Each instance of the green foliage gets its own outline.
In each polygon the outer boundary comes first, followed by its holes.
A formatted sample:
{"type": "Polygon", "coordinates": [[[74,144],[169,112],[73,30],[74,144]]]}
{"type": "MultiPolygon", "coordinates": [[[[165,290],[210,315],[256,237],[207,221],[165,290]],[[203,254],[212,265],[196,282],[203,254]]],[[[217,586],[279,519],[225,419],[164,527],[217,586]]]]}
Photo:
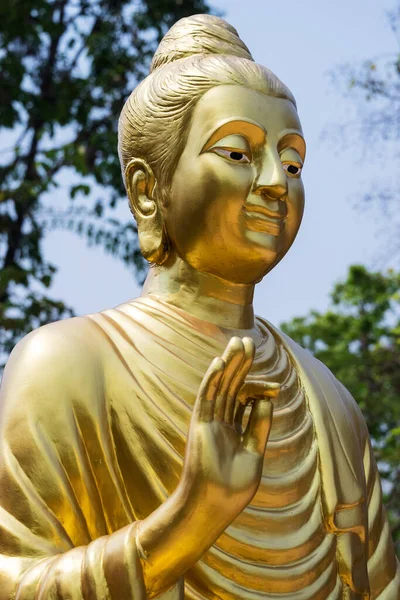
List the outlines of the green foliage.
{"type": "Polygon", "coordinates": [[[71,308],[46,296],[57,268],[43,256],[42,244],[46,231],[53,228],[67,228],[122,260],[142,279],[146,268],[139,251],[134,223],[121,222],[111,214],[120,200],[125,197],[117,153],[117,121],[123,103],[138,81],[146,75],[151,57],[160,38],[175,21],[182,17],[210,11],[205,0],[3,0],[0,4],[0,126],[2,145],[0,160],[0,355],[4,357],[24,333],[48,321],[72,314],[71,308]],[[68,194],[62,191],[59,183],[69,177],[68,194]]]}
{"type": "Polygon", "coordinates": [[[400,273],[389,271],[385,273],[370,272],[364,266],[351,266],[346,280],[335,285],[331,294],[332,308],[325,313],[313,311],[306,317],[298,317],[282,325],[282,330],[321,360],[350,391],[358,403],[366,419],[381,475],[394,536],[400,552],[400,273]]]}

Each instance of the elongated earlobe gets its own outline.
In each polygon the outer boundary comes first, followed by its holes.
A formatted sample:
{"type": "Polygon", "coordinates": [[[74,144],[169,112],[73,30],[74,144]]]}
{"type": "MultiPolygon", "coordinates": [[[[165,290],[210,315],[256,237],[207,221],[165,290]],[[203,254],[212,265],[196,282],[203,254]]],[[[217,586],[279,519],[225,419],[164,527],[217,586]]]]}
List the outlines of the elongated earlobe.
{"type": "Polygon", "coordinates": [[[132,213],[137,221],[139,242],[142,255],[147,260],[152,263],[161,264],[167,259],[170,247],[161,208],[160,199],[157,190],[157,183],[153,171],[146,161],[139,159],[132,159],[127,165],[125,171],[126,184],[130,207],[132,213]]]}

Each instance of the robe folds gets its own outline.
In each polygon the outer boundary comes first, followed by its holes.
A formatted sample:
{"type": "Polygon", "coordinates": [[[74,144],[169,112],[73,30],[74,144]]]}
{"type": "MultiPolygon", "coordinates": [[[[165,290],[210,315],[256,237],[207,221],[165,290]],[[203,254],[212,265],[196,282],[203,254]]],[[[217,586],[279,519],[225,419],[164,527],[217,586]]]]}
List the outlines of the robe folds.
{"type": "MultiPolygon", "coordinates": [[[[198,319],[149,295],[107,311],[46,326],[27,336],[12,353],[4,375],[0,399],[0,600],[145,600],[146,592],[142,569],[144,558],[135,542],[135,528],[171,494],[180,479],[192,407],[201,381],[213,358],[221,355],[228,341],[221,328],[198,319]]],[[[361,599],[400,600],[400,575],[381,498],[381,486],[363,417],[350,394],[321,363],[264,320],[256,320],[262,337],[250,375],[281,383],[281,392],[274,402],[274,417],[259,490],[249,505],[183,579],[160,596],[166,599],[283,600],[361,599]]]]}

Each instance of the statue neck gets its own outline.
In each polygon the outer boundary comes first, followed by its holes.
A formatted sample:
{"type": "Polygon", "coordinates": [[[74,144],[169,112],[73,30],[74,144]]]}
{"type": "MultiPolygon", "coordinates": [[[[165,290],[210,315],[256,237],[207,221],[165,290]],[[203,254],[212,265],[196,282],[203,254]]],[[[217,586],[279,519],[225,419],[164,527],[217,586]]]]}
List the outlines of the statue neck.
{"type": "Polygon", "coordinates": [[[165,264],[151,267],[143,288],[142,296],[150,294],[167,303],[177,307],[199,318],[229,330],[248,330],[254,328],[254,315],[252,303],[254,292],[254,285],[240,284],[235,284],[206,273],[198,272],[176,255],[169,258],[165,264]]]}

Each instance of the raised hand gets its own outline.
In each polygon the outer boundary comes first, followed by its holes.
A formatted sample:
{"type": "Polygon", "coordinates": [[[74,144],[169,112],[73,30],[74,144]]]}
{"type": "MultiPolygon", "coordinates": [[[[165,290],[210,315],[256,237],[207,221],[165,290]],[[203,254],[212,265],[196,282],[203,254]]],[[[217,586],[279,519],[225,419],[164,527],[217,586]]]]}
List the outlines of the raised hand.
{"type": "Polygon", "coordinates": [[[264,454],[272,422],[272,404],[269,399],[278,395],[280,387],[277,383],[248,379],[246,380],[254,359],[255,348],[252,339],[234,337],[230,341],[221,357],[214,359],[202,381],[192,415],[186,450],[182,482],[189,495],[196,495],[200,510],[210,510],[210,519],[219,520],[225,528],[243,509],[251,500],[256,492],[261,478],[264,454]],[[242,429],[242,421],[245,409],[249,403],[253,403],[246,428],[242,429]]]}

